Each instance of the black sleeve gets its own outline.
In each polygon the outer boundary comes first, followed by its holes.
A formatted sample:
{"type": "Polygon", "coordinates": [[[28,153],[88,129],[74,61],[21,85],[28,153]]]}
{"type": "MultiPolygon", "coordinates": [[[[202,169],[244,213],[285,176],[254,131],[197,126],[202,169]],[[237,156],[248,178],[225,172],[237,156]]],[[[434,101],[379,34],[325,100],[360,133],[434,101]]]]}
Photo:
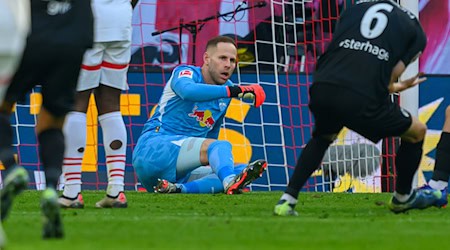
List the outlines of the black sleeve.
{"type": "Polygon", "coordinates": [[[419,56],[421,55],[421,54],[424,50],[426,46],[427,42],[426,34],[424,32],[420,24],[417,20],[413,20],[415,21],[413,27],[415,31],[415,33],[412,37],[409,44],[406,52],[401,58],[402,62],[406,65],[410,64],[413,61],[419,56]]]}

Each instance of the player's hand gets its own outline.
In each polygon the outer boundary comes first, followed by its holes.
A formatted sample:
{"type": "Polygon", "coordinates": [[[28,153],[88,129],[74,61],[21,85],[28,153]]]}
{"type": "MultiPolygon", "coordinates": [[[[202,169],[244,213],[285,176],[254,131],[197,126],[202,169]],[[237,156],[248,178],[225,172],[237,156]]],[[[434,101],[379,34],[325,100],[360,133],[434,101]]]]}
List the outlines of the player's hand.
{"type": "Polygon", "coordinates": [[[427,80],[427,78],[422,76],[426,75],[425,74],[424,72],[420,72],[415,76],[410,78],[399,82],[398,85],[399,86],[396,86],[397,91],[395,92],[399,92],[415,86],[427,80]]]}
{"type": "Polygon", "coordinates": [[[228,91],[229,97],[238,97],[244,99],[249,99],[253,101],[253,106],[257,107],[261,106],[264,102],[266,97],[264,90],[260,85],[256,84],[251,84],[253,85],[235,86],[228,86],[228,91]]]}

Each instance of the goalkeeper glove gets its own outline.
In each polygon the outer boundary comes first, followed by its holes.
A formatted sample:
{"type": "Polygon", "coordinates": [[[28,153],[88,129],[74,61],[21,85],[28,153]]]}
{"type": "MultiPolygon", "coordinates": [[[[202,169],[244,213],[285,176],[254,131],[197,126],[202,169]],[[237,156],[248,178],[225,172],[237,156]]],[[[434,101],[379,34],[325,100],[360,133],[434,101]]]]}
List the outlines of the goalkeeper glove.
{"type": "Polygon", "coordinates": [[[261,106],[265,100],[266,96],[264,90],[260,85],[256,84],[251,84],[253,85],[237,86],[227,86],[228,90],[228,97],[238,97],[240,98],[253,100],[253,104],[256,108],[257,107],[261,106]]]}

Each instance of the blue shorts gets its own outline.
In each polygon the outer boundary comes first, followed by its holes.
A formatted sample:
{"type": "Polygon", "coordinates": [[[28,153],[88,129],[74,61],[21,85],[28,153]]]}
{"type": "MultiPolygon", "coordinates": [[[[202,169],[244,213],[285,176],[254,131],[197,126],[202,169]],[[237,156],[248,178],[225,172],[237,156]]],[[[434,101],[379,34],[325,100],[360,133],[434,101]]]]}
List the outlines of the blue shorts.
{"type": "Polygon", "coordinates": [[[159,132],[152,132],[143,133],[139,139],[133,153],[133,165],[140,182],[148,191],[152,192],[154,187],[157,183],[158,178],[167,180],[170,182],[183,183],[188,180],[193,170],[198,168],[201,164],[200,159],[200,154],[201,146],[205,138],[199,138],[180,135],[169,135],[159,132]]]}
{"type": "Polygon", "coordinates": [[[186,139],[188,136],[174,135],[165,135],[160,133],[150,132],[141,135],[133,152],[132,163],[140,182],[147,190],[151,192],[157,183],[158,178],[167,180],[171,182],[176,182],[176,170],[177,156],[180,150],[181,146],[171,142],[186,139]]]}

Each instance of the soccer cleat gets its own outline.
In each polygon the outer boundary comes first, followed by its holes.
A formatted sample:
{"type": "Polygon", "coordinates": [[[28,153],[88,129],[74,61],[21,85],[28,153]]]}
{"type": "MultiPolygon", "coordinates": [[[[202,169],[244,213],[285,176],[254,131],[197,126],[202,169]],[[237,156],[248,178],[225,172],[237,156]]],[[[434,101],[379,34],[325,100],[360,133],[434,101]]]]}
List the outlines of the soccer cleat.
{"type": "Polygon", "coordinates": [[[154,192],[157,193],[181,193],[181,189],[180,188],[176,186],[176,184],[170,182],[164,179],[158,179],[158,182],[156,186],[154,186],[154,192]]]}
{"type": "Polygon", "coordinates": [[[274,210],[274,215],[281,216],[296,216],[299,214],[294,210],[295,208],[295,204],[290,204],[288,201],[284,200],[279,200],[279,201],[275,207],[274,210]]]}
{"type": "MultiPolygon", "coordinates": [[[[438,199],[434,205],[435,206],[440,208],[441,207],[445,208],[447,206],[448,202],[448,187],[445,188],[441,190],[442,196],[440,199],[438,199]]],[[[425,190],[435,190],[432,188],[427,184],[423,186],[418,189],[425,190]]]]}
{"type": "Polygon", "coordinates": [[[84,208],[84,201],[81,193],[77,193],[79,194],[74,198],[70,198],[63,195],[60,198],[59,196],[58,202],[61,208],[71,208],[80,209],[84,208]]]}
{"type": "Polygon", "coordinates": [[[58,202],[58,195],[55,189],[51,188],[47,188],[47,189],[43,191],[41,199],[41,208],[43,216],[43,239],[56,238],[62,238],[64,234],[60,212],[60,206],[58,202]]]}
{"type": "Polygon", "coordinates": [[[404,202],[400,202],[393,196],[389,203],[389,208],[392,212],[397,213],[405,212],[411,209],[424,209],[435,205],[437,201],[441,199],[442,195],[441,191],[429,188],[431,189],[417,189],[413,192],[412,197],[410,197],[408,201],[404,202]]]}
{"type": "Polygon", "coordinates": [[[13,199],[24,190],[27,188],[28,182],[29,177],[27,171],[23,167],[19,166],[15,166],[11,171],[6,177],[4,183],[4,187],[1,191],[1,221],[3,221],[7,216],[13,203],[13,199]]]}
{"type": "Polygon", "coordinates": [[[236,176],[227,186],[225,189],[225,193],[228,194],[235,194],[242,193],[242,189],[256,179],[262,176],[263,172],[267,169],[267,162],[264,160],[256,160],[255,162],[249,163],[247,167],[243,169],[241,173],[237,175],[236,176]]]}
{"type": "Polygon", "coordinates": [[[112,197],[108,195],[104,198],[96,203],[95,206],[95,207],[100,208],[127,208],[127,200],[125,195],[124,192],[119,192],[118,196],[116,197],[112,197]]]}

